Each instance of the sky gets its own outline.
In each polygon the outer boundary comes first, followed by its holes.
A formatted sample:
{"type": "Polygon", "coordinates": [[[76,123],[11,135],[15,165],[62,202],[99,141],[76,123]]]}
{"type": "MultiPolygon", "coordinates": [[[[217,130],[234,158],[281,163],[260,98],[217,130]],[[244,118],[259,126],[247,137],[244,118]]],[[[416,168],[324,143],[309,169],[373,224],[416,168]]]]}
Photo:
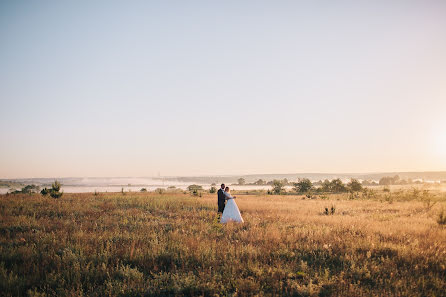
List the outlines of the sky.
{"type": "Polygon", "coordinates": [[[2,0],[0,4],[0,178],[53,177],[171,176],[252,174],[259,173],[427,171],[446,171],[446,0],[394,1],[14,1],[2,0]]]}

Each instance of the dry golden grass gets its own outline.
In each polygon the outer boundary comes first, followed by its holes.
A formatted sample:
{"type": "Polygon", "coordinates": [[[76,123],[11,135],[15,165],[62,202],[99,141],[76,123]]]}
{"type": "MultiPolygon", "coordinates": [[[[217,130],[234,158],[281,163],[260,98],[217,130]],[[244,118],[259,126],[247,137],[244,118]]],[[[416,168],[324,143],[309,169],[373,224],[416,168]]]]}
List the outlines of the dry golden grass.
{"type": "Polygon", "coordinates": [[[445,296],[446,284],[446,228],[436,223],[436,216],[445,203],[443,197],[437,197],[438,203],[429,208],[424,199],[405,201],[397,198],[410,196],[396,193],[390,200],[387,194],[380,194],[372,200],[348,200],[348,195],[332,195],[325,199],[304,199],[300,196],[238,196],[237,201],[246,223],[222,225],[217,222],[215,194],[196,197],[182,194],[116,193],[112,194],[66,194],[59,200],[38,196],[14,195],[0,196],[0,291],[3,296],[214,296],[416,296],[445,296]],[[332,215],[324,215],[324,209],[333,207],[336,212],[332,215]]]}

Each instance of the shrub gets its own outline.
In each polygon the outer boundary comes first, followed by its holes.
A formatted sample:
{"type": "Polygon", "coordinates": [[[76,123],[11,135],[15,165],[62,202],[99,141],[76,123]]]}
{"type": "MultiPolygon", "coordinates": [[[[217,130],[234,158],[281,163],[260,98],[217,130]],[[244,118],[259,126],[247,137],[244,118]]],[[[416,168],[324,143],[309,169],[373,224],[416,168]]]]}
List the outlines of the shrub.
{"type": "Polygon", "coordinates": [[[165,193],[165,189],[161,188],[157,188],[156,190],[155,188],[155,192],[161,195],[165,193]]]}
{"type": "Polygon", "coordinates": [[[350,191],[348,198],[351,200],[358,199],[360,197],[358,192],[350,191]]]}
{"type": "Polygon", "coordinates": [[[51,191],[50,194],[51,197],[56,199],[62,197],[63,193],[64,192],[55,192],[51,191]]]}
{"type": "Polygon", "coordinates": [[[187,188],[189,192],[200,191],[201,191],[203,190],[202,186],[194,184],[193,185],[189,185],[187,188]]]}
{"type": "Polygon", "coordinates": [[[209,191],[211,194],[213,193],[217,193],[215,192],[217,191],[215,186],[212,186],[209,191]]]}
{"type": "Polygon", "coordinates": [[[363,188],[362,195],[363,198],[370,199],[376,197],[376,194],[374,190],[367,188],[363,188]]]}
{"type": "Polygon", "coordinates": [[[44,188],[40,191],[41,196],[42,195],[45,196],[49,194],[50,193],[50,189],[47,189],[46,187],[44,188]]]}
{"type": "Polygon", "coordinates": [[[140,192],[147,192],[147,189],[145,188],[141,188],[140,192]]]}
{"type": "Polygon", "coordinates": [[[411,198],[414,199],[418,199],[420,196],[421,192],[422,191],[416,188],[414,188],[412,189],[411,198]]]}
{"type": "Polygon", "coordinates": [[[422,195],[421,199],[423,202],[426,211],[430,211],[432,208],[437,202],[438,201],[433,201],[433,196],[429,194],[429,192],[428,190],[424,190],[422,195]]]}

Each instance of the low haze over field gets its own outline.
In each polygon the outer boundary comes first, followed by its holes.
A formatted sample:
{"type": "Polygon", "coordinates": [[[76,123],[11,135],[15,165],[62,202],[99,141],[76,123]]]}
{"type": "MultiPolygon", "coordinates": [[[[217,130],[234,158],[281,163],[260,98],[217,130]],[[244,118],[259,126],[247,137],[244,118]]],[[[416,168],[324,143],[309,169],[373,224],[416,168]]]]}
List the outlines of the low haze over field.
{"type": "Polygon", "coordinates": [[[446,87],[446,2],[442,1],[346,1],[329,2],[205,1],[146,1],[123,2],[107,1],[46,2],[2,1],[0,5],[0,138],[0,178],[93,176],[182,176],[257,174],[261,173],[442,171],[446,168],[446,87]]]}

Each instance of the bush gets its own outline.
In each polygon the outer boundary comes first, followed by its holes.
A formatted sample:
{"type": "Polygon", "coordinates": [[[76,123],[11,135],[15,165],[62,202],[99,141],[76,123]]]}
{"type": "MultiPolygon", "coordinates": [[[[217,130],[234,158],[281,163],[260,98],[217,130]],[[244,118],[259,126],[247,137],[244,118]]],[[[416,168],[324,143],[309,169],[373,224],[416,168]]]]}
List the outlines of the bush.
{"type": "Polygon", "coordinates": [[[63,193],[64,192],[51,192],[50,195],[51,197],[56,199],[62,197],[63,193]]]}
{"type": "Polygon", "coordinates": [[[155,192],[161,195],[165,193],[165,189],[161,188],[157,188],[156,190],[155,188],[155,192]]]}
{"type": "Polygon", "coordinates": [[[363,188],[362,195],[362,197],[368,199],[375,198],[376,196],[376,194],[374,190],[367,188],[363,188]]]}
{"type": "Polygon", "coordinates": [[[51,189],[47,189],[46,187],[44,188],[40,191],[41,196],[42,195],[45,196],[49,194],[50,190],[51,189]]]}
{"type": "Polygon", "coordinates": [[[430,211],[437,202],[438,201],[433,201],[433,196],[429,194],[429,192],[428,190],[424,190],[422,195],[421,197],[421,201],[423,202],[426,211],[430,211]]]}
{"type": "Polygon", "coordinates": [[[147,192],[147,189],[145,188],[141,188],[140,192],[147,192]]]}
{"type": "Polygon", "coordinates": [[[189,186],[187,187],[189,188],[187,188],[189,192],[200,191],[201,191],[203,190],[202,186],[194,184],[189,186]]]}
{"type": "Polygon", "coordinates": [[[209,191],[211,194],[216,193],[216,191],[217,191],[215,186],[212,186],[209,191]]]}
{"type": "Polygon", "coordinates": [[[350,191],[348,198],[351,200],[357,199],[360,198],[359,192],[350,191]]]}

